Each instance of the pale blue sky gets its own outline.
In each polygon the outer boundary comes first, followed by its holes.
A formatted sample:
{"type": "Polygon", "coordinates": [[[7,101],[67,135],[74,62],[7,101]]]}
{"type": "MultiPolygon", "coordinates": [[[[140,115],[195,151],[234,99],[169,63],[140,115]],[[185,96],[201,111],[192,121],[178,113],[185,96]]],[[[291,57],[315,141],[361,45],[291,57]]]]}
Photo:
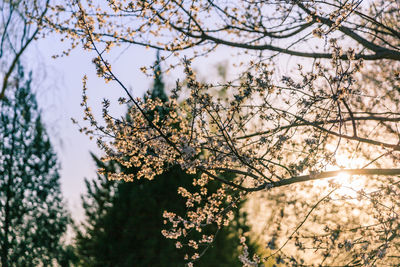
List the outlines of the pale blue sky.
{"type": "MultiPolygon", "coordinates": [[[[83,215],[80,195],[86,192],[84,177],[91,179],[96,178],[96,167],[91,158],[89,152],[91,151],[98,155],[102,155],[94,141],[79,132],[77,126],[72,124],[71,117],[82,122],[83,111],[80,105],[82,92],[82,77],[86,74],[88,78],[88,88],[89,104],[97,117],[101,119],[101,103],[104,97],[111,100],[111,110],[118,114],[124,114],[124,110],[117,104],[117,99],[121,96],[125,97],[123,90],[115,83],[105,83],[103,79],[97,77],[94,66],[91,62],[94,54],[78,48],[72,51],[69,56],[53,59],[53,55],[61,53],[68,45],[60,42],[58,36],[49,36],[36,42],[26,51],[24,63],[33,73],[33,83],[44,120],[61,164],[61,185],[64,196],[68,203],[69,208],[75,219],[81,220],[83,215]]],[[[131,46],[127,49],[119,48],[114,49],[112,53],[106,55],[112,65],[113,71],[124,84],[132,90],[134,96],[141,96],[151,87],[152,78],[145,75],[138,69],[143,66],[148,66],[154,63],[156,51],[136,46],[131,46]]],[[[217,78],[216,66],[220,63],[227,64],[228,68],[228,80],[240,72],[240,68],[234,66],[245,59],[249,59],[248,55],[242,56],[237,56],[237,49],[222,46],[210,56],[197,59],[192,65],[197,72],[199,80],[211,82],[217,78]]],[[[174,87],[177,77],[183,78],[182,69],[177,69],[168,75],[164,75],[164,80],[168,88],[174,87]]],[[[293,63],[291,56],[285,56],[280,58],[278,66],[288,69],[293,63]]],[[[300,62],[297,57],[295,62],[300,62]]],[[[279,69],[275,69],[278,74],[279,69]]]]}

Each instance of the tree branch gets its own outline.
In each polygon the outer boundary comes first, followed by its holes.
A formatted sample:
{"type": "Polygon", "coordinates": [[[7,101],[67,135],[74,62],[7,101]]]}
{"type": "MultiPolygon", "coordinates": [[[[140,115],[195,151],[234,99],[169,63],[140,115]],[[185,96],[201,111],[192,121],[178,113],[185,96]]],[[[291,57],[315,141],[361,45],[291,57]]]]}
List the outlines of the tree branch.
{"type": "Polygon", "coordinates": [[[329,178],[337,176],[340,174],[357,175],[379,175],[381,176],[400,175],[400,169],[341,169],[343,170],[330,171],[298,176],[293,177],[279,181],[271,183],[270,186],[271,188],[278,187],[303,182],[317,180],[325,178],[329,178]]]}

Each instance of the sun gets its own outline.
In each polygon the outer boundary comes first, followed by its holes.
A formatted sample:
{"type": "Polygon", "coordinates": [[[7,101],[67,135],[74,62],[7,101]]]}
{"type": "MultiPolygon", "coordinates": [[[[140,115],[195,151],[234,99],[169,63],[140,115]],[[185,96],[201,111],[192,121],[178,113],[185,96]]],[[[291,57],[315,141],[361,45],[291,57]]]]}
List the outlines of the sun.
{"type": "Polygon", "coordinates": [[[365,188],[366,184],[365,185],[366,180],[363,176],[355,175],[350,175],[344,171],[335,176],[330,178],[322,179],[314,181],[314,188],[317,188],[321,190],[325,190],[331,187],[333,183],[337,188],[331,196],[336,199],[341,199],[353,202],[359,200],[359,195],[361,191],[365,188]]]}
{"type": "Polygon", "coordinates": [[[344,196],[351,198],[355,198],[358,196],[358,192],[364,188],[365,186],[365,179],[361,176],[353,176],[348,174],[344,172],[341,172],[340,174],[333,178],[340,186],[340,187],[336,192],[337,195],[344,196]]]}
{"type": "Polygon", "coordinates": [[[327,164],[326,171],[337,171],[339,168],[343,170],[337,176],[325,179],[316,180],[314,186],[321,189],[328,188],[330,184],[334,184],[338,186],[338,189],[334,192],[334,196],[338,198],[345,198],[349,200],[355,200],[359,196],[359,192],[366,187],[366,181],[365,177],[357,175],[350,175],[344,170],[348,169],[361,168],[366,164],[365,160],[360,158],[356,158],[346,154],[342,153],[336,153],[335,157],[337,165],[336,166],[327,164]]]}

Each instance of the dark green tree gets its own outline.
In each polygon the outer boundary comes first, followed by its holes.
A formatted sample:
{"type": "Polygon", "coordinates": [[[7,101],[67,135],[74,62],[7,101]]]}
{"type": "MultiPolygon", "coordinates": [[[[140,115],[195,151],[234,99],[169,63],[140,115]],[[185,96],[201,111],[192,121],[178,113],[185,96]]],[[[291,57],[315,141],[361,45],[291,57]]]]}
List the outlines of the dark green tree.
{"type": "Polygon", "coordinates": [[[158,98],[164,102],[168,101],[168,98],[165,92],[165,86],[162,78],[162,74],[161,65],[160,66],[161,61],[159,51],[157,51],[156,58],[156,62],[154,68],[154,82],[153,87],[150,93],[151,93],[151,98],[153,99],[158,98]]]}
{"type": "Polygon", "coordinates": [[[34,96],[31,92],[31,77],[25,78],[21,68],[12,83],[16,90],[9,90],[7,98],[0,102],[0,223],[0,250],[1,266],[5,267],[12,266],[40,266],[67,265],[64,256],[66,255],[61,240],[67,229],[69,218],[60,190],[59,177],[59,165],[48,136],[42,123],[40,113],[34,96]]]}
{"type": "MultiPolygon", "coordinates": [[[[164,210],[173,211],[182,215],[185,211],[185,200],[177,195],[178,186],[188,188],[192,187],[193,176],[187,174],[178,166],[174,166],[152,181],[145,179],[129,182],[108,180],[107,175],[99,174],[95,180],[86,180],[87,194],[82,197],[86,216],[86,220],[76,234],[77,250],[80,255],[82,266],[185,266],[184,255],[188,248],[184,247],[178,250],[174,241],[166,239],[161,233],[161,229],[165,228],[162,217],[164,210]]],[[[236,218],[230,226],[222,229],[213,228],[207,230],[217,234],[215,241],[207,250],[203,257],[197,262],[195,266],[242,266],[238,260],[239,252],[239,237],[240,229],[247,231],[243,218],[245,214],[236,212],[236,218]]],[[[159,63],[159,56],[157,55],[154,85],[147,98],[158,98],[164,101],[168,101],[164,88],[159,63]]],[[[138,171],[133,168],[128,170],[114,162],[104,163],[94,155],[92,155],[99,169],[114,172],[122,169],[126,172],[134,173],[138,171]]],[[[166,110],[157,110],[158,114],[165,115],[166,110]]],[[[211,183],[209,190],[213,190],[211,183]]]]}

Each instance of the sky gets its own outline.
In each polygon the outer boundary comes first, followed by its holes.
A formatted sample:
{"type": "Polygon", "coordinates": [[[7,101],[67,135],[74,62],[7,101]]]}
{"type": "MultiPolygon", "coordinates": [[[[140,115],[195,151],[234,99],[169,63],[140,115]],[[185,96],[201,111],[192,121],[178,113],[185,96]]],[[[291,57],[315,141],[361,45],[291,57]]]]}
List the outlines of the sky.
{"type": "MultiPolygon", "coordinates": [[[[73,124],[71,118],[83,123],[83,110],[80,105],[82,98],[82,79],[85,74],[88,78],[88,102],[93,111],[94,115],[101,119],[102,100],[107,97],[111,102],[110,109],[114,115],[122,115],[126,113],[117,102],[118,97],[126,97],[123,90],[115,83],[111,82],[106,84],[102,78],[97,77],[95,68],[91,61],[96,54],[79,48],[73,49],[69,56],[59,57],[54,60],[53,56],[68,48],[68,43],[62,43],[55,33],[33,43],[25,53],[24,63],[33,73],[33,82],[39,105],[42,111],[42,116],[61,165],[60,175],[61,189],[74,219],[80,222],[84,217],[81,202],[81,195],[87,191],[84,182],[85,178],[92,179],[96,178],[96,167],[90,155],[90,151],[99,156],[104,155],[98,148],[94,140],[89,140],[89,137],[79,132],[78,126],[73,124]]],[[[152,77],[147,76],[140,71],[140,67],[152,65],[156,58],[156,50],[135,46],[115,47],[106,57],[111,64],[114,73],[131,92],[134,97],[141,97],[152,85],[152,77]]],[[[238,56],[238,50],[233,48],[220,46],[213,54],[196,59],[191,65],[197,73],[198,80],[210,82],[218,80],[217,67],[220,63],[227,68],[227,81],[237,76],[241,70],[238,66],[241,62],[250,59],[249,55],[238,56]]],[[[167,90],[174,87],[177,78],[183,79],[182,69],[178,68],[168,74],[164,73],[163,77],[167,90]]],[[[294,62],[290,56],[280,57],[279,65],[274,68],[278,74],[280,67],[288,69],[294,62]]],[[[297,57],[295,62],[300,62],[297,57]]]]}

